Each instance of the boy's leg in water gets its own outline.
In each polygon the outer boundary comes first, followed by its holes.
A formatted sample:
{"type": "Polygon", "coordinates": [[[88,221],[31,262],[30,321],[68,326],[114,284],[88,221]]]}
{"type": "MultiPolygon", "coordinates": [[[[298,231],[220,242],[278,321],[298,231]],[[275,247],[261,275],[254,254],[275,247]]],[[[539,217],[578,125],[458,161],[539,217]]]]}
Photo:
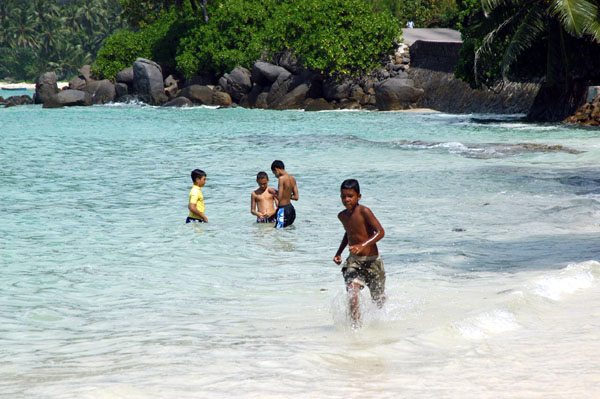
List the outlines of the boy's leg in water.
{"type": "Polygon", "coordinates": [[[360,318],[361,318],[359,302],[359,294],[362,286],[355,282],[351,282],[347,287],[347,291],[349,299],[350,315],[352,322],[352,327],[360,327],[360,318]]]}

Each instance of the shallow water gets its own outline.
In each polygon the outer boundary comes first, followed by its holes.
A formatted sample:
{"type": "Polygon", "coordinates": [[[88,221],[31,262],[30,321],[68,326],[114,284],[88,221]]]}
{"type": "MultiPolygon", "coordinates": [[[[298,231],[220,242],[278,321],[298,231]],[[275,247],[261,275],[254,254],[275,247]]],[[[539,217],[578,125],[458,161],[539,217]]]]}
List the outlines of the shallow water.
{"type": "Polygon", "coordinates": [[[15,398],[371,398],[535,398],[599,398],[600,320],[600,131],[563,126],[527,124],[512,116],[347,112],[283,112],[237,109],[166,109],[126,105],[48,110],[30,105],[0,110],[0,266],[0,397],[15,398]],[[387,272],[387,305],[379,311],[363,292],[363,328],[349,328],[342,276],[332,259],[344,232],[336,216],[341,209],[339,184],[351,176],[361,181],[362,203],[371,208],[387,232],[379,247],[387,272]],[[300,194],[295,225],[282,231],[254,223],[248,207],[258,170],[268,170],[273,159],[280,159],[297,179],[300,194]],[[186,225],[189,172],[199,167],[209,174],[204,192],[209,225],[186,225]]]}

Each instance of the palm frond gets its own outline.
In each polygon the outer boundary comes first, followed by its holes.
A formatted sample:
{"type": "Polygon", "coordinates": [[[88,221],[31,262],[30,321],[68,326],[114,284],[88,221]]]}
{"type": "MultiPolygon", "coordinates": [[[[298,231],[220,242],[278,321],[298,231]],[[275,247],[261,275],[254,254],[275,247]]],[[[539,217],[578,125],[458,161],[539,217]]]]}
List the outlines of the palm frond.
{"type": "Polygon", "coordinates": [[[600,43],[600,20],[597,19],[593,21],[585,28],[585,33],[589,35],[598,43],[600,43]]]}
{"type": "Polygon", "coordinates": [[[502,64],[502,73],[503,79],[507,79],[507,74],[511,66],[519,57],[524,51],[530,48],[538,37],[545,31],[546,27],[544,22],[545,10],[534,4],[527,12],[512,37],[504,53],[502,64]]]}
{"type": "Polygon", "coordinates": [[[480,47],[475,52],[473,69],[476,85],[480,86],[480,81],[479,60],[483,57],[490,54],[492,51],[492,47],[497,38],[502,35],[508,30],[518,23],[523,12],[523,8],[520,11],[514,14],[505,20],[499,25],[485,36],[480,47]]]}
{"type": "Polygon", "coordinates": [[[486,17],[489,17],[492,12],[496,9],[500,7],[510,5],[514,5],[518,6],[525,2],[522,0],[481,0],[482,8],[486,17]]]}
{"type": "Polygon", "coordinates": [[[550,12],[557,17],[567,32],[577,37],[581,37],[588,26],[598,19],[598,7],[594,2],[587,0],[553,0],[550,6],[550,12]]]}

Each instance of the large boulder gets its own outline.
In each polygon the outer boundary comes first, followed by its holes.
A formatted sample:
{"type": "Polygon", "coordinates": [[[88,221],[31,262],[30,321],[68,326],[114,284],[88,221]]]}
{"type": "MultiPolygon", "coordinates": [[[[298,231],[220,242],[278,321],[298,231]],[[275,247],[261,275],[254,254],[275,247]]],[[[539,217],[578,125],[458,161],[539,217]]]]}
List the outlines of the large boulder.
{"type": "Polygon", "coordinates": [[[275,82],[280,75],[286,75],[287,78],[290,74],[285,68],[261,61],[256,61],[253,66],[251,74],[251,79],[255,84],[263,86],[268,86],[275,82]]]}
{"type": "Polygon", "coordinates": [[[209,105],[213,104],[213,91],[210,87],[201,85],[193,85],[185,87],[179,94],[178,97],[183,97],[187,98],[193,102],[199,104],[209,105]]]}
{"type": "Polygon", "coordinates": [[[191,107],[193,106],[193,102],[189,99],[184,97],[178,97],[173,99],[162,105],[162,107],[191,107]]]}
{"type": "Polygon", "coordinates": [[[59,91],[57,84],[57,78],[55,72],[48,72],[41,75],[38,79],[36,83],[36,90],[33,98],[35,104],[41,104],[45,103],[48,99],[57,94],[59,91]]]}
{"type": "Polygon", "coordinates": [[[229,93],[233,101],[237,102],[252,89],[251,72],[247,69],[237,65],[229,74],[224,74],[219,80],[219,85],[223,88],[223,92],[229,93]]]}
{"type": "Polygon", "coordinates": [[[43,103],[43,108],[59,108],[65,106],[88,106],[92,105],[92,95],[87,92],[78,90],[64,90],[56,94],[43,103]]]}
{"type": "Polygon", "coordinates": [[[127,95],[129,92],[129,88],[127,84],[125,83],[120,83],[120,82],[115,84],[115,97],[118,98],[127,95]]]}
{"type": "Polygon", "coordinates": [[[82,90],[92,95],[93,104],[105,104],[113,101],[116,97],[116,92],[115,85],[107,79],[99,81],[90,81],[82,90]]]}
{"type": "Polygon", "coordinates": [[[214,105],[223,106],[228,106],[232,104],[232,99],[230,95],[228,93],[224,92],[214,92],[213,96],[213,100],[212,100],[214,105]]]}
{"type": "Polygon", "coordinates": [[[276,64],[282,66],[287,70],[294,74],[301,74],[304,69],[302,64],[295,54],[292,50],[286,49],[280,53],[275,56],[275,60],[276,64]]]}
{"type": "MultiPolygon", "coordinates": [[[[240,100],[239,105],[243,107],[249,108],[253,108],[257,107],[257,101],[259,96],[264,92],[265,101],[268,94],[268,87],[264,87],[256,84],[252,88],[252,90],[240,100]]],[[[264,105],[262,108],[266,108],[266,101],[264,105]]]]}
{"type": "Polygon", "coordinates": [[[338,101],[351,96],[353,88],[353,84],[349,80],[337,81],[334,79],[329,79],[323,82],[323,97],[330,101],[338,101]]]}
{"type": "Polygon", "coordinates": [[[284,96],[298,86],[304,83],[302,77],[295,75],[290,75],[286,77],[286,75],[280,75],[274,83],[272,84],[267,97],[267,103],[269,108],[276,108],[278,103],[282,100],[284,96]]]}
{"type": "Polygon", "coordinates": [[[89,65],[84,65],[84,66],[80,68],[79,72],[80,72],[82,78],[88,83],[94,80],[94,79],[91,72],[91,66],[89,65]]]}
{"type": "Polygon", "coordinates": [[[305,103],[304,110],[307,111],[317,111],[332,110],[334,109],[333,105],[323,98],[319,98],[315,99],[308,99],[305,103]]]}
{"type": "Polygon", "coordinates": [[[281,100],[276,103],[271,105],[271,108],[278,109],[299,109],[304,102],[309,91],[309,86],[304,83],[296,87],[291,91],[281,98],[281,100]]]}
{"type": "Polygon", "coordinates": [[[124,69],[117,73],[116,78],[116,82],[120,83],[124,83],[129,85],[133,84],[134,77],[133,68],[134,67],[129,67],[124,69]]]}
{"type": "Polygon", "coordinates": [[[165,88],[164,91],[168,98],[174,98],[179,90],[179,86],[177,80],[171,75],[170,75],[165,79],[164,84],[165,88]]]}
{"type": "Polygon", "coordinates": [[[68,85],[69,89],[74,90],[82,90],[86,85],[86,81],[83,79],[79,77],[75,77],[70,80],[68,85]]]}
{"type": "Polygon", "coordinates": [[[420,100],[424,93],[424,90],[419,88],[414,87],[414,82],[410,79],[387,79],[377,84],[374,86],[377,108],[382,111],[399,110],[409,108],[413,104],[420,100]]]}
{"type": "Polygon", "coordinates": [[[167,98],[164,92],[164,82],[161,67],[153,61],[142,58],[139,58],[134,62],[133,69],[134,78],[133,83],[133,87],[134,93],[139,95],[141,99],[143,95],[151,98],[150,104],[154,105],[160,105],[166,102],[167,98]]]}
{"type": "Polygon", "coordinates": [[[20,105],[26,105],[33,104],[33,99],[28,95],[22,95],[18,96],[11,96],[9,97],[5,100],[0,97],[0,103],[4,103],[5,107],[10,107],[20,105]]]}

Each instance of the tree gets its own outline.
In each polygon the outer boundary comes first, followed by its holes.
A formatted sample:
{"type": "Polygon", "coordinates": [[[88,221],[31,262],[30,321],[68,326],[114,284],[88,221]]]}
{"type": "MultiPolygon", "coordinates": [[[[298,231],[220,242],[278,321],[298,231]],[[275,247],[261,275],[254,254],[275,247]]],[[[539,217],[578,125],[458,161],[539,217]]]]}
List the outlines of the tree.
{"type": "Polygon", "coordinates": [[[123,15],[130,25],[137,28],[142,28],[147,26],[158,20],[163,14],[173,8],[181,12],[187,10],[196,15],[202,10],[204,22],[208,24],[207,0],[119,0],[123,9],[123,15]]]}
{"type": "Polygon", "coordinates": [[[554,121],[561,120],[571,113],[581,104],[589,80],[595,77],[582,69],[588,62],[584,55],[592,50],[598,51],[600,39],[599,9],[597,0],[482,0],[482,9],[487,20],[471,31],[483,28],[486,33],[480,40],[476,34],[464,42],[467,49],[475,43],[473,65],[475,82],[479,85],[483,83],[489,86],[501,81],[525,76],[531,78],[534,72],[539,71],[544,83],[529,114],[529,119],[554,121]]]}
{"type": "Polygon", "coordinates": [[[7,28],[8,34],[7,43],[12,47],[27,47],[32,48],[36,46],[36,33],[34,26],[33,18],[28,9],[23,7],[24,8],[16,8],[11,11],[11,22],[7,28]]]}

